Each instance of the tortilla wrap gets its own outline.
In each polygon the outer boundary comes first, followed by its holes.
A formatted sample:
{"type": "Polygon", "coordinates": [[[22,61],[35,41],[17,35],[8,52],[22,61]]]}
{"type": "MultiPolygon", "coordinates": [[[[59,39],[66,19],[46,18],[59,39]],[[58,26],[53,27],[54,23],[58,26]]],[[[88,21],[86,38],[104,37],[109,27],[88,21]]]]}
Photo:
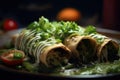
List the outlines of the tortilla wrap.
{"type": "Polygon", "coordinates": [[[97,45],[96,41],[92,38],[88,36],[83,36],[75,35],[71,35],[73,36],[69,36],[69,37],[65,39],[64,43],[72,52],[73,57],[72,55],[72,57],[77,59],[80,60],[81,63],[88,63],[96,59],[94,58],[96,55],[96,51],[97,45]]]}

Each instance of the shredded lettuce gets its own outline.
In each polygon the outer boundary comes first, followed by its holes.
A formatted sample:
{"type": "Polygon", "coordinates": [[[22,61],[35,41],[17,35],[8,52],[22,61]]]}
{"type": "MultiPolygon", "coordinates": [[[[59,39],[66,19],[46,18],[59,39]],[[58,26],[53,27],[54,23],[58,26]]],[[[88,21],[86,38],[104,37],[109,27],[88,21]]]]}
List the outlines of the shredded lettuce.
{"type": "Polygon", "coordinates": [[[95,26],[91,25],[86,26],[86,28],[84,28],[80,26],[76,23],[71,21],[59,21],[61,22],[53,21],[51,22],[46,18],[42,16],[43,17],[39,18],[39,21],[35,21],[29,25],[28,25],[27,29],[34,30],[36,30],[36,34],[40,34],[41,40],[46,40],[46,39],[51,37],[55,37],[55,39],[61,39],[59,40],[64,41],[64,39],[72,34],[83,35],[85,36],[88,35],[92,37],[97,40],[98,43],[102,43],[106,37],[102,35],[98,34],[95,26]]]}
{"type": "Polygon", "coordinates": [[[97,43],[100,44],[106,39],[104,38],[108,38],[107,37],[103,35],[98,33],[95,26],[92,25],[88,25],[88,27],[87,25],[84,31],[83,35],[88,35],[95,39],[96,39],[97,43]]]}
{"type": "Polygon", "coordinates": [[[40,35],[42,38],[44,40],[53,36],[57,39],[64,40],[64,38],[65,38],[70,35],[75,33],[79,34],[83,34],[84,30],[83,28],[79,26],[74,22],[66,21],[68,22],[61,21],[59,22],[55,21],[51,22],[46,18],[42,16],[40,19],[39,17],[39,21],[35,21],[29,25],[28,25],[27,29],[34,30],[36,30],[36,34],[41,33],[41,35],[40,35]]]}
{"type": "Polygon", "coordinates": [[[88,25],[85,29],[84,33],[87,35],[91,34],[92,33],[96,34],[97,33],[96,28],[92,25],[88,25]]]}

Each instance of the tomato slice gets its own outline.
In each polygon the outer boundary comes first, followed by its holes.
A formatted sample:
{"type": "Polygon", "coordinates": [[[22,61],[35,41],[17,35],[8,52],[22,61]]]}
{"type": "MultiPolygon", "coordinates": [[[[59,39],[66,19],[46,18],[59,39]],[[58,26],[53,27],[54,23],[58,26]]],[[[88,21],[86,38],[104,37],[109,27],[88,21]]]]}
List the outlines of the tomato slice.
{"type": "Polygon", "coordinates": [[[0,57],[0,58],[3,62],[4,63],[7,65],[13,66],[17,65],[22,64],[22,63],[24,60],[25,55],[24,52],[23,52],[19,50],[10,50],[10,51],[3,53],[0,57]],[[22,55],[20,59],[20,57],[14,57],[15,52],[16,53],[18,53],[22,55]]]}

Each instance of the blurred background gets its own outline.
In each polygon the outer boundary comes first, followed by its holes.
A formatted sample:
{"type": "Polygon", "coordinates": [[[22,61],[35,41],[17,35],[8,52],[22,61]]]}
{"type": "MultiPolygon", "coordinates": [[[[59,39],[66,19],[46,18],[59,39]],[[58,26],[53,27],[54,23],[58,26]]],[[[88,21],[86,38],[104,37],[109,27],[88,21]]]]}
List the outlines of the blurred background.
{"type": "MultiPolygon", "coordinates": [[[[39,18],[39,17],[43,16],[47,18],[51,21],[56,20],[65,20],[76,21],[79,25],[83,26],[90,25],[95,25],[96,27],[100,27],[115,30],[120,31],[120,0],[4,0],[0,2],[0,29],[2,30],[6,30],[6,31],[14,29],[26,27],[28,24],[36,20],[37,22],[39,18]],[[10,29],[9,27],[9,21],[13,21],[14,25],[14,28],[10,29]],[[5,22],[7,23],[4,23],[5,22]]],[[[13,25],[12,22],[10,25],[13,25]]]]}

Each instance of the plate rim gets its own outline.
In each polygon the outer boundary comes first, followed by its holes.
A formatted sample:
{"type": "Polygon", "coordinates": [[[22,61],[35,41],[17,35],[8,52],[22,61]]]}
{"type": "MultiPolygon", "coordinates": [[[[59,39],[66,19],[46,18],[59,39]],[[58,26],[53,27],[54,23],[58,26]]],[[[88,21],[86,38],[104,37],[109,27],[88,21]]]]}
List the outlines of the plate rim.
{"type": "Polygon", "coordinates": [[[37,73],[26,71],[21,71],[13,68],[7,67],[9,66],[1,65],[0,63],[0,70],[7,72],[15,73],[21,75],[26,75],[38,77],[47,77],[54,78],[52,77],[57,78],[61,78],[66,79],[64,78],[73,79],[88,79],[89,78],[90,79],[103,78],[113,77],[118,76],[120,77],[120,73],[106,74],[102,74],[88,75],[58,75],[52,74],[48,73],[50,74],[44,73],[37,73]]]}

